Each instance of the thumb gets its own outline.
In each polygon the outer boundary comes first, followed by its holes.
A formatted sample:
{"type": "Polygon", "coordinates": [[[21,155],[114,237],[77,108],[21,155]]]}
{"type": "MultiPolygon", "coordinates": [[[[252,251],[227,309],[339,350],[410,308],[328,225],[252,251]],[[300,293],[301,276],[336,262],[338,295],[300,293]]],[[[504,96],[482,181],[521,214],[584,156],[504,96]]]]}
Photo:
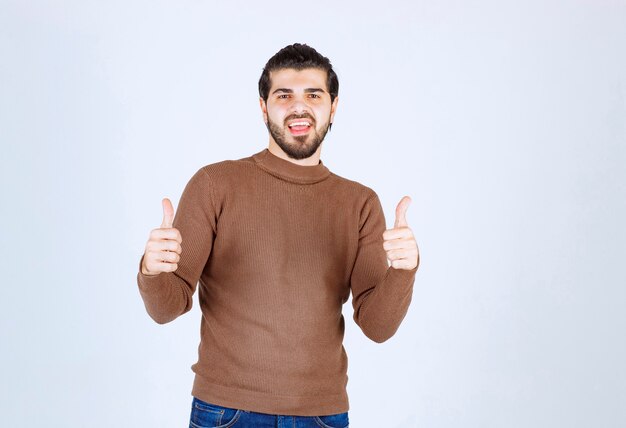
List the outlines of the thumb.
{"type": "Polygon", "coordinates": [[[174,216],[174,210],[173,206],[171,202],[167,197],[162,200],[163,212],[163,220],[160,228],[172,228],[174,216]]]}
{"type": "Polygon", "coordinates": [[[394,225],[394,228],[403,227],[409,227],[406,219],[406,213],[409,206],[411,202],[411,198],[408,196],[404,196],[398,204],[396,208],[396,213],[394,225]]]}

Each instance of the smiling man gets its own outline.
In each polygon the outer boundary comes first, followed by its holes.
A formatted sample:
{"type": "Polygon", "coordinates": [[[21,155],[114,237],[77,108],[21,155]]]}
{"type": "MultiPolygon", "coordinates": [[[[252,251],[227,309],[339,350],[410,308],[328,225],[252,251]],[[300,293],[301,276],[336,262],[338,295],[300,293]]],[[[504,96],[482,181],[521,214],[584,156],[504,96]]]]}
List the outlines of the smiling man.
{"type": "Polygon", "coordinates": [[[280,157],[289,160],[302,161],[295,163],[303,165],[314,165],[319,162],[321,145],[326,134],[330,129],[338,101],[337,95],[338,85],[336,74],[331,82],[327,82],[328,74],[327,70],[312,68],[299,69],[291,68],[274,70],[270,72],[271,78],[261,79],[260,86],[261,97],[260,102],[266,124],[270,133],[270,143],[269,150],[280,157]]]}
{"type": "Polygon", "coordinates": [[[408,310],[419,260],[418,246],[405,218],[410,199],[404,196],[397,206],[394,227],[387,229],[379,198],[371,188],[331,173],[319,158],[323,141],[332,124],[338,102],[338,79],[329,60],[307,45],[295,44],[283,48],[268,61],[259,80],[260,107],[269,133],[269,147],[248,157],[205,165],[193,175],[182,193],[176,214],[168,198],[162,200],[164,215],[161,227],[152,230],[139,264],[137,283],[148,314],[158,323],[167,323],[190,310],[197,285],[202,314],[197,362],[191,368],[195,372],[190,427],[274,427],[279,426],[338,428],[348,427],[347,356],[342,344],[345,326],[342,308],[352,292],[353,319],[366,336],[379,344],[394,336],[408,310]]]}

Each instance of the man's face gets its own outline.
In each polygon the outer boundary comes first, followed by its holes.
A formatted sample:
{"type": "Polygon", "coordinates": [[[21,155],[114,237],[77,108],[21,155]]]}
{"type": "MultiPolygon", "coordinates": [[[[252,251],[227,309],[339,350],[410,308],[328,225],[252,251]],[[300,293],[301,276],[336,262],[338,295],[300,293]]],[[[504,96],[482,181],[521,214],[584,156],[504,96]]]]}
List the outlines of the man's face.
{"type": "Polygon", "coordinates": [[[267,101],[260,99],[262,111],[272,139],[291,159],[304,159],[313,155],[321,144],[333,119],[338,100],[336,97],[332,105],[326,84],[327,75],[326,71],[317,69],[304,69],[299,71],[294,69],[284,69],[270,72],[271,85],[267,101]]]}

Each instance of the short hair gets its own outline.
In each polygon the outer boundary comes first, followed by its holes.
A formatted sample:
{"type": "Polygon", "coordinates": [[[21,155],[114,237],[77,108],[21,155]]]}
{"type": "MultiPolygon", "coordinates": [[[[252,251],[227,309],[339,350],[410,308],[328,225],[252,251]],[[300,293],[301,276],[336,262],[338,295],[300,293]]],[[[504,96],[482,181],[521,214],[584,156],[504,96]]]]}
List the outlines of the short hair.
{"type": "Polygon", "coordinates": [[[339,85],[338,78],[329,59],[320,54],[313,48],[305,44],[295,43],[283,48],[270,58],[263,69],[258,85],[260,97],[266,102],[268,98],[271,85],[270,72],[285,69],[290,69],[301,70],[311,68],[324,70],[327,74],[327,89],[330,95],[332,103],[338,94],[339,85]]]}

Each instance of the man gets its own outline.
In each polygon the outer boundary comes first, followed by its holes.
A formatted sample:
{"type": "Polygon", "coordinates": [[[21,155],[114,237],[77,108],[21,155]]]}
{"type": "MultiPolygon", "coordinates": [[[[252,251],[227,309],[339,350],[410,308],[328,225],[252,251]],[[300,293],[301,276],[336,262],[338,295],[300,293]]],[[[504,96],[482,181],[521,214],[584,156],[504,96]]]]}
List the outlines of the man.
{"type": "Polygon", "coordinates": [[[405,218],[410,198],[404,197],[397,206],[394,228],[387,230],[381,204],[373,189],[331,173],[320,159],[321,145],[332,124],[338,103],[338,80],[329,60],[307,45],[295,44],[283,48],[267,62],[259,82],[260,105],[269,133],[269,147],[251,156],[237,160],[228,160],[201,167],[192,177],[183,191],[176,215],[169,199],[163,199],[164,219],[160,228],[152,230],[139,266],[137,281],[147,312],[158,323],[167,323],[190,310],[198,281],[202,319],[198,361],[191,367],[195,374],[190,427],[242,426],[283,426],[344,428],[348,425],[347,356],[342,343],[345,328],[342,307],[352,291],[355,322],[370,339],[381,344],[393,335],[407,313],[419,260],[418,247],[405,218]]]}

